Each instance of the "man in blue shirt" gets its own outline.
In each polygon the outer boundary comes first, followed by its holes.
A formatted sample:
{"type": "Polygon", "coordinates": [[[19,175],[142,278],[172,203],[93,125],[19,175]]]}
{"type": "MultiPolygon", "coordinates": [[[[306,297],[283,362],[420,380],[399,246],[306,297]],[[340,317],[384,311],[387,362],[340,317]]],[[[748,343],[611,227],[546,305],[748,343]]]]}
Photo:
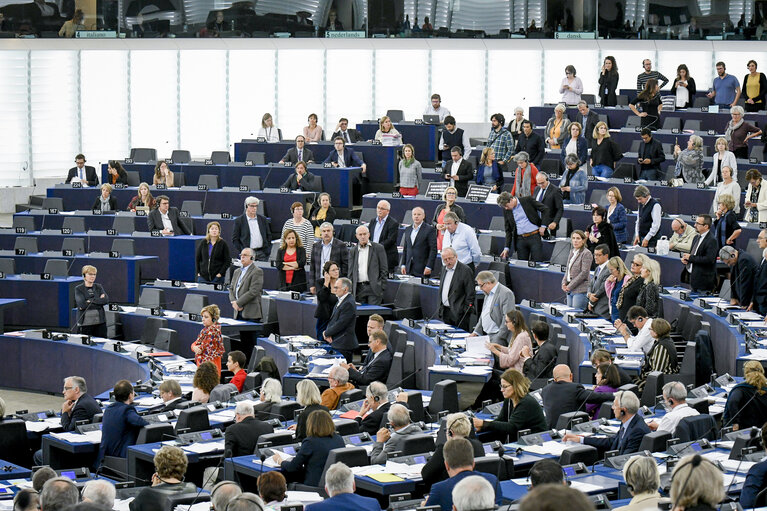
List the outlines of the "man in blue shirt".
{"type": "Polygon", "coordinates": [[[469,267],[474,275],[476,265],[480,262],[481,254],[481,250],[474,230],[467,224],[461,223],[457,214],[453,212],[448,212],[444,218],[444,223],[446,228],[443,239],[443,248],[453,248],[456,252],[459,261],[469,267]]]}
{"type": "Polygon", "coordinates": [[[427,499],[426,506],[440,505],[442,511],[451,511],[453,504],[453,489],[463,480],[471,476],[480,476],[488,481],[495,490],[495,504],[500,506],[502,498],[497,477],[491,474],[474,471],[474,450],[472,445],[466,438],[452,438],[444,444],[443,453],[449,478],[433,485],[427,499]]]}
{"type": "Polygon", "coordinates": [[[728,108],[736,106],[741,94],[740,82],[732,75],[727,75],[725,63],[721,61],[716,63],[716,68],[718,76],[713,80],[713,90],[706,95],[710,98],[715,99],[715,103],[721,107],[728,108]]]}
{"type": "Polygon", "coordinates": [[[330,498],[324,500],[306,507],[306,511],[381,511],[380,505],[376,499],[358,495],[354,493],[355,489],[354,475],[349,467],[342,463],[341,461],[330,466],[327,471],[325,477],[325,489],[330,498]]]}
{"type": "Polygon", "coordinates": [[[539,262],[544,260],[541,236],[545,231],[546,226],[542,225],[541,216],[545,216],[548,211],[548,207],[530,196],[519,198],[513,196],[508,192],[502,192],[497,199],[498,204],[503,210],[504,222],[506,237],[506,245],[500,257],[505,258],[514,253],[515,247],[518,260],[535,261],[539,262]]]}

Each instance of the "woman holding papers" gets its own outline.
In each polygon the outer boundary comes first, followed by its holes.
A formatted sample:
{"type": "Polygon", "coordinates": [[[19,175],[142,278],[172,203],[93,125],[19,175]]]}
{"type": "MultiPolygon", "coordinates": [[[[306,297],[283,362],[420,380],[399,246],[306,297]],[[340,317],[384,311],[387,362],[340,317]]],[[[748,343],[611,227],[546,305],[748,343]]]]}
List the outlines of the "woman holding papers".
{"type": "Polygon", "coordinates": [[[397,146],[402,145],[402,135],[393,126],[392,122],[388,116],[382,116],[379,122],[379,129],[375,135],[375,140],[381,142],[382,145],[387,146],[397,146]]]}
{"type": "Polygon", "coordinates": [[[307,422],[307,437],[303,440],[297,454],[291,459],[287,460],[286,456],[276,453],[271,457],[273,461],[280,464],[280,470],[289,478],[300,480],[303,473],[302,483],[309,486],[318,486],[328,455],[329,451],[336,448],[341,448],[345,446],[343,439],[336,432],[334,423],[329,413],[323,410],[315,410],[309,416],[307,422]]]}
{"type": "Polygon", "coordinates": [[[622,260],[619,256],[614,256],[608,262],[608,267],[610,274],[605,283],[605,289],[610,307],[610,316],[613,323],[619,319],[619,309],[617,303],[623,287],[629,280],[629,272],[622,260]]]}
{"type": "Polygon", "coordinates": [[[213,363],[218,368],[219,374],[221,369],[221,357],[224,352],[224,348],[221,331],[221,327],[218,321],[220,317],[220,311],[217,305],[214,304],[203,307],[200,314],[202,319],[203,328],[195,341],[191,344],[191,349],[195,354],[195,362],[198,366],[204,362],[209,361],[213,363]]]}
{"type": "Polygon", "coordinates": [[[531,338],[525,322],[524,317],[520,311],[516,310],[511,310],[506,313],[505,318],[505,323],[511,335],[509,340],[508,347],[493,343],[487,343],[486,347],[494,355],[498,357],[500,367],[515,369],[516,371],[523,372],[524,361],[520,355],[524,347],[528,347],[532,353],[532,347],[531,338]]]}
{"type": "Polygon", "coordinates": [[[508,369],[502,374],[500,387],[504,398],[502,409],[494,421],[486,421],[481,419],[473,418],[473,424],[477,431],[488,430],[498,432],[500,437],[506,442],[516,440],[518,430],[530,429],[532,433],[540,432],[546,429],[546,423],[542,409],[535,398],[529,395],[530,381],[520,372],[514,369],[508,369]]]}

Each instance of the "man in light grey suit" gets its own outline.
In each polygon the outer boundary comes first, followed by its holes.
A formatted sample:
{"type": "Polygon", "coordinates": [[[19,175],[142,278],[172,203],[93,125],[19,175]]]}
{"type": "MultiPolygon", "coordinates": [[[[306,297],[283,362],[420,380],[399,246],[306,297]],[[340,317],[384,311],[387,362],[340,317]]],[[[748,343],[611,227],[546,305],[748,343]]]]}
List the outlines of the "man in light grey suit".
{"type": "Polygon", "coordinates": [[[591,276],[587,296],[589,302],[588,309],[601,317],[609,320],[610,316],[608,299],[605,290],[605,283],[610,274],[607,264],[609,257],[609,247],[605,244],[598,244],[594,250],[594,258],[596,265],[595,273],[591,276]]]}
{"type": "Polygon", "coordinates": [[[476,282],[485,295],[483,307],[474,331],[470,334],[471,336],[490,335],[490,342],[507,346],[510,333],[506,325],[506,313],[516,309],[514,293],[508,288],[498,282],[494,274],[490,271],[480,271],[476,277],[476,282]]]}
{"type": "Polygon", "coordinates": [[[362,225],[356,229],[356,236],[358,240],[358,244],[352,248],[350,253],[348,277],[352,282],[353,292],[355,299],[358,303],[364,303],[378,305],[382,303],[382,299],[388,275],[388,270],[386,252],[381,244],[370,241],[370,232],[367,226],[362,225]]]}
{"type": "Polygon", "coordinates": [[[245,247],[240,254],[240,260],[243,266],[234,272],[229,289],[229,298],[234,311],[234,318],[239,320],[260,321],[262,316],[261,303],[261,298],[263,287],[263,270],[253,263],[254,253],[252,249],[245,247]]]}

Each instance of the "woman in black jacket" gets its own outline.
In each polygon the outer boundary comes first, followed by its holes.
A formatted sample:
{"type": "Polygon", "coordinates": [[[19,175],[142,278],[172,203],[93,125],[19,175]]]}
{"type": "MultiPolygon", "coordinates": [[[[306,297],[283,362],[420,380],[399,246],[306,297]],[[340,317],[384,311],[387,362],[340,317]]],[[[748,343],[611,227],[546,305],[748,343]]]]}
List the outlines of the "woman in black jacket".
{"type": "Polygon", "coordinates": [[[203,283],[223,283],[224,281],[226,272],[231,264],[230,250],[226,242],[220,237],[221,229],[219,222],[214,221],[207,224],[207,231],[205,242],[200,244],[197,250],[196,259],[198,282],[203,283]]]}
{"type": "Polygon", "coordinates": [[[280,283],[280,290],[287,291],[297,291],[302,292],[306,291],[306,252],[298,235],[295,230],[289,228],[284,231],[282,235],[282,242],[276,256],[276,262],[280,283]]]}
{"type": "Polygon", "coordinates": [[[592,215],[593,223],[585,230],[588,237],[586,244],[588,249],[593,253],[597,245],[606,244],[609,248],[609,257],[620,256],[619,249],[614,233],[613,226],[607,222],[607,216],[605,208],[598,205],[592,209],[592,215]]]}
{"type": "Polygon", "coordinates": [[[113,185],[118,184],[128,185],[128,178],[127,173],[123,167],[121,163],[115,160],[110,160],[108,163],[108,182],[113,185]]]}
{"type": "Polygon", "coordinates": [[[722,422],[733,426],[737,430],[743,430],[753,426],[760,427],[764,424],[767,413],[767,381],[763,367],[759,361],[747,361],[744,365],[744,381],[736,385],[729,394],[725,407],[722,422]]]}
{"type": "MultiPolygon", "coordinates": [[[[463,413],[454,413],[447,416],[445,424],[446,440],[457,438],[466,438],[473,445],[475,458],[485,456],[483,445],[476,437],[472,438],[472,427],[468,416],[463,413]]],[[[435,483],[445,480],[449,477],[445,467],[443,451],[444,443],[436,445],[434,453],[424,466],[421,473],[423,481],[428,487],[435,483]]]]}
{"type": "MultiPolygon", "coordinates": [[[[643,267],[649,259],[645,254],[636,254],[633,259],[631,264],[629,280],[624,283],[620,292],[616,305],[619,311],[619,319],[624,323],[628,323],[627,318],[628,310],[637,303],[638,297],[645,284],[644,280],[641,276],[641,271],[643,267]]],[[[630,328],[634,336],[636,334],[635,330],[630,328]]]]}
{"type": "Polygon", "coordinates": [[[326,328],[335,306],[338,300],[337,296],[333,293],[333,287],[336,281],[340,276],[340,270],[339,265],[335,262],[329,259],[323,267],[323,277],[316,282],[315,285],[317,292],[317,306],[315,311],[317,339],[321,339],[323,333],[326,328]]]}
{"type": "Polygon", "coordinates": [[[650,331],[651,336],[654,338],[654,342],[646,356],[638,379],[636,382],[639,387],[639,391],[643,392],[648,375],[652,372],[657,371],[666,374],[675,374],[679,373],[678,355],[673,341],[669,336],[671,329],[670,325],[665,319],[657,318],[652,320],[650,331]]]}
{"type": "Polygon", "coordinates": [[[77,323],[81,334],[105,338],[107,337],[106,317],[103,306],[109,303],[109,297],[101,285],[96,283],[97,270],[94,266],[86,265],[82,269],[82,273],[84,282],[75,288],[75,298],[77,310],[77,323]]]}
{"type": "Polygon", "coordinates": [[[101,194],[96,199],[92,207],[93,210],[104,212],[107,211],[117,211],[117,200],[111,195],[112,191],[112,186],[105,182],[101,187],[101,194]]]}
{"type": "Polygon", "coordinates": [[[600,101],[602,106],[617,106],[617,96],[616,92],[619,79],[618,68],[614,56],[607,56],[602,67],[599,78],[599,93],[600,101]]]}
{"type": "Polygon", "coordinates": [[[747,65],[749,72],[744,78],[742,84],[743,96],[745,99],[745,112],[756,112],[765,109],[765,97],[767,94],[767,79],[764,73],[756,72],[757,66],[756,61],[750,60],[747,65]]]}
{"type": "Polygon", "coordinates": [[[289,479],[298,480],[309,486],[318,486],[330,450],[345,447],[344,441],[336,431],[332,418],[327,411],[315,410],[309,414],[307,422],[307,436],[303,441],[295,457],[285,462],[279,454],[274,454],[272,458],[275,462],[280,463],[280,469],[289,479]]]}

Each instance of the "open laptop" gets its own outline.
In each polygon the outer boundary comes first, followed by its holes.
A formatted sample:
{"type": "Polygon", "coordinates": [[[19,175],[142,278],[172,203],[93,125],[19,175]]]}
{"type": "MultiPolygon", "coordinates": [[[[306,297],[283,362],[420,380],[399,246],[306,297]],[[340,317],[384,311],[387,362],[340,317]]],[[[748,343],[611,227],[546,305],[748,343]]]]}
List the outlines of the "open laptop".
{"type": "Polygon", "coordinates": [[[425,124],[438,125],[442,124],[439,118],[439,115],[423,115],[423,120],[425,124]]]}

